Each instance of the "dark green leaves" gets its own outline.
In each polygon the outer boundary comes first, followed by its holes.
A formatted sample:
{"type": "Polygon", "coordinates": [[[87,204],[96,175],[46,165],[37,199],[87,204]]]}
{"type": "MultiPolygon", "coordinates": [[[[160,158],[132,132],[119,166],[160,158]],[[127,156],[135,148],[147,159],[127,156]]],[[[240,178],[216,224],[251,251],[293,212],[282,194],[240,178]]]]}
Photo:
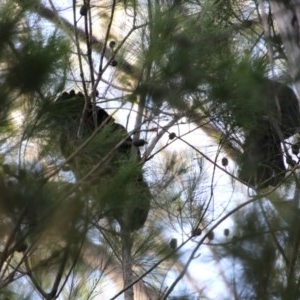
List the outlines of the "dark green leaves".
{"type": "Polygon", "coordinates": [[[31,92],[39,90],[54,80],[53,76],[66,66],[66,60],[69,54],[69,50],[68,43],[61,36],[53,34],[47,41],[35,40],[30,38],[25,40],[15,51],[16,59],[12,60],[7,79],[7,83],[13,88],[19,89],[24,92],[31,92]]]}
{"type": "Polygon", "coordinates": [[[239,60],[233,58],[224,63],[223,67],[218,69],[214,76],[210,81],[209,97],[216,109],[215,113],[220,116],[225,125],[229,121],[233,125],[245,128],[250,128],[255,125],[258,120],[269,110],[268,93],[270,89],[268,82],[264,77],[266,70],[263,60],[259,59],[251,59],[247,56],[239,60]]]}
{"type": "Polygon", "coordinates": [[[17,32],[17,28],[18,22],[19,22],[22,15],[22,13],[19,8],[17,8],[16,4],[12,2],[8,2],[5,4],[1,4],[0,11],[0,55],[3,54],[3,51],[6,46],[13,41],[13,37],[17,32]]]}

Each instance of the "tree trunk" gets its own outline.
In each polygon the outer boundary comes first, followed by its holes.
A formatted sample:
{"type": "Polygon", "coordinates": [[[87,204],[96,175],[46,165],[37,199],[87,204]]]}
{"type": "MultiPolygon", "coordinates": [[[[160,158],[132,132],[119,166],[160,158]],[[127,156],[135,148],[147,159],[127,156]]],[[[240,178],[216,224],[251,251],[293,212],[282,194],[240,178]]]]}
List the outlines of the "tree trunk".
{"type": "MultiPolygon", "coordinates": [[[[123,274],[124,288],[126,287],[133,282],[132,263],[132,258],[131,254],[132,244],[131,235],[129,230],[125,228],[122,228],[121,231],[122,254],[122,262],[123,274]]],[[[124,293],[124,299],[127,300],[134,300],[134,294],[133,287],[129,287],[131,288],[126,289],[124,293]]]]}
{"type": "Polygon", "coordinates": [[[284,47],[285,53],[287,57],[289,65],[289,69],[290,75],[294,81],[298,99],[300,94],[300,71],[299,67],[300,59],[300,8],[298,0],[283,1],[281,0],[271,0],[270,4],[273,17],[278,27],[279,31],[284,47]]]}

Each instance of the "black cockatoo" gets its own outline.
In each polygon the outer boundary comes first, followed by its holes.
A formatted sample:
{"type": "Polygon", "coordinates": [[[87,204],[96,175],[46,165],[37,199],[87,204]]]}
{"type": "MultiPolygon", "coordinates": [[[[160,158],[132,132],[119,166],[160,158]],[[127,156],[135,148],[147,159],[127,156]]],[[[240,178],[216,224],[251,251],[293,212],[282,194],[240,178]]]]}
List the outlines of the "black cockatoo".
{"type": "Polygon", "coordinates": [[[298,99],[291,88],[281,83],[266,79],[261,82],[259,91],[258,92],[261,96],[261,110],[257,110],[260,112],[253,116],[253,123],[245,131],[245,135],[244,150],[241,158],[239,176],[242,181],[251,186],[261,188],[266,187],[270,185],[274,186],[278,184],[284,179],[286,168],[284,162],[284,155],[281,142],[286,139],[296,134],[300,126],[300,115],[298,99]]]}
{"type": "Polygon", "coordinates": [[[114,118],[109,115],[105,110],[97,106],[93,105],[90,99],[86,99],[82,93],[76,93],[72,91],[68,93],[64,92],[56,101],[57,108],[64,110],[63,118],[60,122],[61,126],[60,146],[63,156],[67,159],[76,152],[73,158],[69,159],[68,163],[78,182],[80,182],[87,193],[92,197],[95,208],[99,210],[99,214],[108,218],[117,220],[121,227],[128,229],[130,231],[138,230],[145,224],[150,206],[150,191],[144,179],[141,167],[139,163],[140,158],[139,149],[133,146],[133,141],[123,126],[115,122],[114,118]],[[88,141],[84,147],[80,147],[87,141],[88,141]],[[96,170],[90,173],[93,168],[96,170]]]}

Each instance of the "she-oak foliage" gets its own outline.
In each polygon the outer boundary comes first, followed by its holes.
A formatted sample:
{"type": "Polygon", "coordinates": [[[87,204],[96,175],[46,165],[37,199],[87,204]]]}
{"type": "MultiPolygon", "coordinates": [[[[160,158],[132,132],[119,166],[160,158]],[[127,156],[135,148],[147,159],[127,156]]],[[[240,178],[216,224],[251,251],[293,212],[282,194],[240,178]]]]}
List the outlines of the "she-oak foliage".
{"type": "MultiPolygon", "coordinates": [[[[135,19],[136,41],[125,38],[123,44],[117,40],[111,52],[98,51],[90,39],[81,40],[77,34],[77,45],[73,45],[67,34],[67,24],[62,30],[44,31],[37,17],[39,13],[46,18],[51,15],[43,6],[31,1],[3,1],[0,5],[0,60],[1,64],[0,97],[0,126],[2,151],[0,179],[1,246],[0,267],[1,280],[0,289],[11,296],[21,275],[27,278],[42,299],[53,299],[61,295],[75,296],[80,287],[94,289],[81,279],[90,258],[86,254],[99,245],[93,267],[100,284],[109,271],[121,274],[125,289],[125,299],[132,299],[138,290],[129,286],[136,279],[149,299],[166,299],[173,291],[176,281],[162,292],[166,271],[173,262],[178,268],[178,278],[185,273],[180,256],[185,243],[170,236],[169,232],[178,232],[193,242],[191,248],[199,252],[207,241],[217,262],[226,259],[245,267],[237,275],[233,265],[231,274],[223,277],[232,296],[239,297],[297,299],[299,292],[297,281],[299,243],[298,216],[299,187],[297,171],[288,172],[299,163],[296,148],[299,143],[292,141],[300,126],[298,100],[287,84],[270,77],[270,65],[260,46],[266,42],[260,39],[251,52],[244,54],[257,32],[263,29],[257,20],[236,19],[240,1],[148,1],[147,8],[137,1],[112,1],[101,16],[101,21],[110,15],[112,8],[133,16],[147,10],[149,20],[138,27],[141,17],[135,19]],[[182,170],[174,159],[163,169],[156,170],[166,182],[156,182],[151,178],[151,193],[143,172],[143,162],[149,160],[154,151],[147,155],[134,146],[134,137],[139,131],[146,132],[145,137],[154,140],[162,129],[170,137],[163,149],[185,136],[171,134],[161,121],[183,116],[204,130],[207,123],[216,129],[215,136],[222,136],[220,146],[228,144],[235,156],[231,157],[239,166],[239,172],[230,174],[228,159],[223,169],[236,180],[256,190],[258,202],[244,213],[241,208],[234,219],[235,225],[223,238],[223,251],[218,251],[213,245],[218,243],[218,228],[215,221],[213,195],[218,187],[212,179],[207,199],[202,199],[199,194],[206,193],[203,177],[182,170]],[[118,51],[125,53],[135,46],[137,66],[132,64],[128,74],[113,79],[113,84],[107,86],[108,90],[127,79],[134,83],[131,91],[123,97],[123,103],[136,98],[142,118],[137,130],[132,135],[101,107],[105,92],[101,89],[99,98],[93,88],[95,77],[105,68],[93,69],[99,53],[116,63],[109,65],[124,72],[126,63],[118,51]],[[35,141],[39,145],[37,161],[27,161],[22,156],[35,141]],[[12,112],[21,109],[24,117],[20,129],[11,121],[12,112]],[[78,67],[79,60],[84,61],[84,71],[74,80],[71,76],[78,67]],[[281,194],[274,192],[260,196],[269,186],[280,187],[281,194]],[[76,64],[72,64],[70,57],[79,49],[76,64]],[[166,236],[177,243],[171,247],[164,240],[166,236]],[[290,193],[294,193],[293,201],[284,201],[290,193]],[[72,279],[81,283],[74,288],[72,279]],[[265,205],[262,199],[269,200],[270,205],[265,205]],[[87,48],[81,46],[81,42],[88,43],[87,48]],[[89,57],[90,50],[97,55],[89,57]],[[85,74],[92,69],[90,78],[85,74]],[[88,242],[97,239],[93,246],[88,242]],[[66,167],[72,172],[62,172],[66,167]]],[[[87,1],[82,19],[95,18],[97,6],[87,1]]],[[[205,152],[193,147],[197,154],[218,166],[218,157],[208,157],[205,152]]],[[[273,36],[274,55],[282,52],[281,40],[273,36]]],[[[92,33],[85,22],[85,37],[92,33]]],[[[110,44],[105,36],[99,45],[110,44]]],[[[256,1],[250,8],[257,12],[256,1]]],[[[103,31],[109,27],[109,18],[103,31]]],[[[206,292],[196,291],[199,296],[206,292]]],[[[81,4],[78,4],[79,19],[81,4]]]]}

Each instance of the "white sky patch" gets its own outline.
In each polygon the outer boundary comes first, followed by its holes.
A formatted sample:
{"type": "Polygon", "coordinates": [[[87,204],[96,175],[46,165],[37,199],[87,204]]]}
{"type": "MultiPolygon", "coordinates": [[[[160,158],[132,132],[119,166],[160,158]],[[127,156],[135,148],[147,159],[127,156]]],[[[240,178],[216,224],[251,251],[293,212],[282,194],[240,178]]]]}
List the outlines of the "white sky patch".
{"type": "Polygon", "coordinates": [[[22,110],[13,110],[11,113],[12,121],[14,125],[18,128],[22,127],[23,124],[25,119],[24,114],[20,111],[22,110]]]}

